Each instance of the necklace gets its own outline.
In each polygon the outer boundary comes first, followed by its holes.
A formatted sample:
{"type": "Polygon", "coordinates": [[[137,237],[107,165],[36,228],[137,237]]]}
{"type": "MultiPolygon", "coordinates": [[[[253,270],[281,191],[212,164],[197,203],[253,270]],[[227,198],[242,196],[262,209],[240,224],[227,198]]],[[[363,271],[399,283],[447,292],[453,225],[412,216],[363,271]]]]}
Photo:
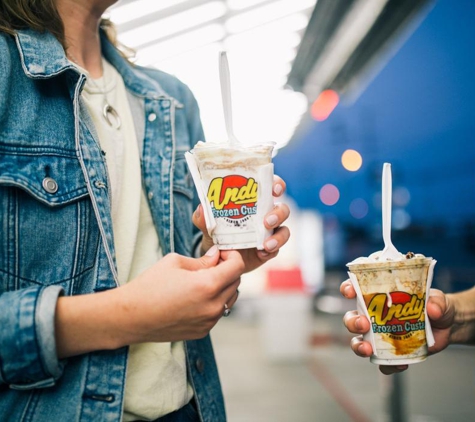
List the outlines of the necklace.
{"type": "MultiPolygon", "coordinates": [[[[105,68],[103,65],[102,78],[102,89],[98,84],[93,78],[88,75],[87,79],[96,89],[101,95],[102,93],[103,99],[102,116],[109,126],[117,130],[121,128],[121,120],[119,115],[115,108],[112,106],[108,100],[107,93],[105,77],[105,68]]],[[[69,57],[74,64],[80,67],[77,62],[74,56],[68,54],[69,57]]]]}
{"type": "Polygon", "coordinates": [[[111,127],[117,130],[121,128],[121,121],[120,117],[118,113],[113,106],[109,103],[107,95],[107,91],[105,86],[104,71],[102,79],[103,85],[102,89],[92,77],[88,79],[95,87],[99,93],[103,95],[103,100],[104,104],[102,110],[102,115],[104,119],[108,124],[111,127]]]}

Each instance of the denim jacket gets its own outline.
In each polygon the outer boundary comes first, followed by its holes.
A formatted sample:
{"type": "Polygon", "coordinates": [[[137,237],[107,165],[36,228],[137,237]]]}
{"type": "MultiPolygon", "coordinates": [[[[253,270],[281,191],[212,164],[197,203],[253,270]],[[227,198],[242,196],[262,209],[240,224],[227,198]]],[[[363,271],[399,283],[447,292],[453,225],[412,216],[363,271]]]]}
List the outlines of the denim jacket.
{"type": "MultiPolygon", "coordinates": [[[[87,294],[114,288],[117,283],[106,159],[98,143],[93,126],[80,98],[85,79],[67,60],[60,44],[51,34],[24,30],[13,36],[0,33],[0,420],[40,422],[63,421],[121,421],[128,348],[90,353],[58,361],[55,348],[54,333],[55,306],[59,295],[87,294]]],[[[175,252],[190,256],[198,236],[191,222],[191,214],[196,201],[194,188],[184,160],[184,153],[203,137],[197,104],[190,90],[175,78],[162,72],[130,65],[103,36],[102,53],[122,76],[129,94],[139,100],[141,117],[137,122],[142,126],[141,160],[143,184],[164,253],[175,252]]],[[[225,420],[224,404],[210,337],[185,343],[189,376],[203,421],[218,422],[225,420]]]]}

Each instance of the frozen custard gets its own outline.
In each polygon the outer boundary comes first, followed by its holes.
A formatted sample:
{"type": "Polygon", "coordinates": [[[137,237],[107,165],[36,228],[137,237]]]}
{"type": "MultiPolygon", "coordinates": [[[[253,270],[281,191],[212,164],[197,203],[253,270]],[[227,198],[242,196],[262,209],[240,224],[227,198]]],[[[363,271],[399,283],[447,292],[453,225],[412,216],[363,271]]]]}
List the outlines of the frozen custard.
{"type": "Polygon", "coordinates": [[[359,311],[367,316],[371,323],[371,330],[367,339],[373,343],[373,355],[370,361],[377,364],[392,365],[407,364],[425,360],[427,353],[427,331],[431,333],[425,307],[432,278],[433,268],[436,261],[423,255],[410,252],[406,254],[401,253],[397,259],[387,260],[380,260],[382,251],[378,251],[367,257],[360,257],[347,264],[351,281],[357,292],[357,300],[359,311]]]}
{"type": "Polygon", "coordinates": [[[256,247],[263,250],[264,240],[273,233],[264,227],[264,215],[273,208],[272,188],[273,180],[273,174],[272,153],[275,145],[271,143],[248,146],[232,143],[216,143],[200,142],[185,156],[189,166],[205,212],[208,233],[212,237],[215,244],[221,249],[242,249],[256,247]]]}

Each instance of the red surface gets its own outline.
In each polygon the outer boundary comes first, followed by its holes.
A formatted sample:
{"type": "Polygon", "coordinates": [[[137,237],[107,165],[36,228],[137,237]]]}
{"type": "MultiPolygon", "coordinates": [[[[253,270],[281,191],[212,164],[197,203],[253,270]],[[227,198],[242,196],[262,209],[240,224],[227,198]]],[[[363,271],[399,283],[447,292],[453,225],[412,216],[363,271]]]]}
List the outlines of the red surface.
{"type": "Polygon", "coordinates": [[[304,291],[304,284],[300,268],[296,267],[289,269],[270,269],[267,273],[267,278],[266,291],[304,291]]]}

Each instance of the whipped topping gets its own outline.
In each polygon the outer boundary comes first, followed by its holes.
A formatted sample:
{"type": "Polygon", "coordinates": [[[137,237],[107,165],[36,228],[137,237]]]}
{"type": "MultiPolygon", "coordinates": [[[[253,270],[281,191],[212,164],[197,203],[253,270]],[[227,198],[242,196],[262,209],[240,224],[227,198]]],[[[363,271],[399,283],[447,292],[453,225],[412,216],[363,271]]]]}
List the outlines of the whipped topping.
{"type": "Polygon", "coordinates": [[[367,257],[359,257],[354,260],[349,264],[355,264],[372,263],[396,261],[401,261],[409,259],[420,259],[427,258],[422,254],[416,254],[412,252],[403,253],[399,253],[396,259],[387,258],[383,260],[380,260],[380,257],[383,251],[377,251],[371,254],[367,257]]]}
{"type": "Polygon", "coordinates": [[[225,142],[205,142],[199,141],[195,146],[191,152],[193,155],[201,172],[204,170],[212,170],[227,169],[231,168],[235,170],[240,169],[248,170],[260,166],[271,163],[272,159],[272,154],[274,147],[274,143],[265,143],[253,145],[249,145],[225,142]]]}

